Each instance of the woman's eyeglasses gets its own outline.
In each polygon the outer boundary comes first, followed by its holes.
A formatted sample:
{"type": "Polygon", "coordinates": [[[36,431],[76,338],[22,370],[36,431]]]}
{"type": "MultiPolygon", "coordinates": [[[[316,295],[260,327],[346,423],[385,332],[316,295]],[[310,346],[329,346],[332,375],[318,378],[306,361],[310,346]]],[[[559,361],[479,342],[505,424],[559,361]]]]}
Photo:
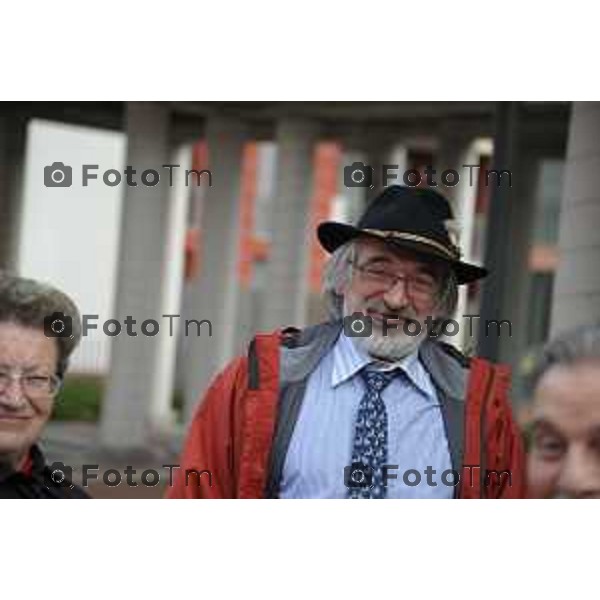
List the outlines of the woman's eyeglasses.
{"type": "Polygon", "coordinates": [[[40,399],[53,398],[59,392],[61,385],[61,379],[55,375],[31,374],[25,374],[19,371],[9,371],[0,369],[0,394],[4,394],[10,387],[13,381],[19,383],[22,391],[25,396],[34,399],[40,399]]]}

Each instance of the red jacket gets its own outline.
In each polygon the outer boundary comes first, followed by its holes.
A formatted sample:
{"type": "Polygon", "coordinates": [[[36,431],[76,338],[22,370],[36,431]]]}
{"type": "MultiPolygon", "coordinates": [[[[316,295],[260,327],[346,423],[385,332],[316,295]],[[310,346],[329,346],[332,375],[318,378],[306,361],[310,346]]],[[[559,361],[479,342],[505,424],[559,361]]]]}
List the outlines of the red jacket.
{"type": "MultiPolygon", "coordinates": [[[[175,471],[173,485],[166,494],[172,498],[254,498],[277,497],[286,453],[303,398],[306,380],[326,351],[330,349],[340,333],[340,323],[327,323],[303,331],[289,330],[257,335],[250,345],[248,356],[236,359],[216,377],[195,413],[183,450],[179,469],[175,471]]],[[[508,368],[475,358],[468,359],[450,346],[427,340],[421,347],[420,357],[431,377],[440,398],[453,469],[462,475],[454,493],[456,498],[524,498],[524,453],[519,432],[513,420],[507,394],[509,383],[508,368]]]]}

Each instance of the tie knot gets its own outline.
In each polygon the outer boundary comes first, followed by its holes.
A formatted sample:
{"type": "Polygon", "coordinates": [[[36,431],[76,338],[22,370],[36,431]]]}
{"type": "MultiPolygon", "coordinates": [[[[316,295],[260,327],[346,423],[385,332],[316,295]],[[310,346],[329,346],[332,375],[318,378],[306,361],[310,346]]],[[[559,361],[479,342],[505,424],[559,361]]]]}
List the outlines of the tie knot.
{"type": "Polygon", "coordinates": [[[375,370],[369,367],[365,367],[360,373],[369,391],[374,391],[381,393],[391,382],[398,374],[398,370],[384,372],[375,370]]]}

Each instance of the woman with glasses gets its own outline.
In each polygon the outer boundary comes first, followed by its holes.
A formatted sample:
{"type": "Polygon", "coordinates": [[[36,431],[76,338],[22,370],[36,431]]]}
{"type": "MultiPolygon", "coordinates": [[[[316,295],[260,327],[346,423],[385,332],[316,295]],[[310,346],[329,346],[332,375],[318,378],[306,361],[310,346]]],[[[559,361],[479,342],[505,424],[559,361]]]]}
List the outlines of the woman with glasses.
{"type": "Polygon", "coordinates": [[[0,498],[84,498],[88,495],[81,489],[51,472],[38,445],[41,434],[52,412],[56,396],[60,390],[70,357],[81,337],[79,312],[74,303],[62,292],[34,281],[0,273],[0,498]]]}

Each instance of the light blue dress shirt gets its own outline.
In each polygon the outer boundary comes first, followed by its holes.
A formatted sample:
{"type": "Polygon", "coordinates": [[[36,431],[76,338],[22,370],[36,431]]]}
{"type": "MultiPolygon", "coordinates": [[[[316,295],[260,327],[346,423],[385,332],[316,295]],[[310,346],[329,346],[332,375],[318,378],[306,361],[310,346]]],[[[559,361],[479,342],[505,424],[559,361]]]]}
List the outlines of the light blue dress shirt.
{"type": "MultiPolygon", "coordinates": [[[[347,489],[344,482],[344,469],[351,461],[356,415],[365,387],[359,371],[374,360],[364,353],[342,332],[333,347],[324,357],[308,379],[305,395],[284,464],[280,492],[281,498],[347,498],[347,489]]],[[[441,409],[435,389],[416,352],[393,365],[403,369],[408,378],[397,376],[382,393],[388,416],[388,465],[398,465],[398,469],[388,471],[398,479],[388,479],[387,498],[451,498],[454,494],[451,462],[441,409]],[[414,486],[418,475],[408,470],[417,470],[421,482],[414,486]],[[445,484],[442,476],[446,471],[445,484]]]]}

